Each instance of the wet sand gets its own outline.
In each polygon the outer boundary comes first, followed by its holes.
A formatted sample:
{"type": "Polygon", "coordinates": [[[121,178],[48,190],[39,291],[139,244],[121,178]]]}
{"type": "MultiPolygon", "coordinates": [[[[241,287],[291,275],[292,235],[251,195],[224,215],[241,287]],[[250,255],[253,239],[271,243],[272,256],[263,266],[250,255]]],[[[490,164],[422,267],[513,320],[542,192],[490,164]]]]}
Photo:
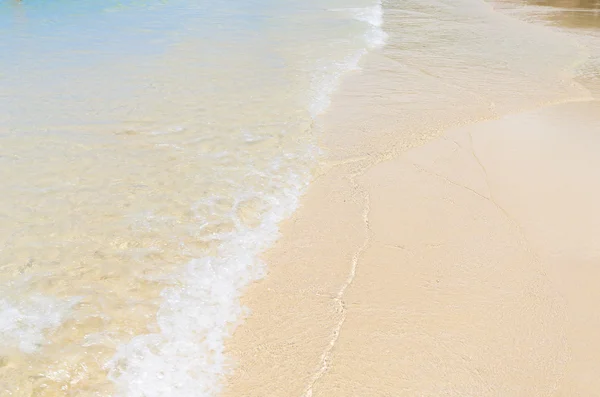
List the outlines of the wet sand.
{"type": "MultiPolygon", "coordinates": [[[[250,287],[243,301],[253,312],[244,325],[238,328],[229,344],[229,354],[236,358],[236,367],[229,379],[224,396],[532,396],[591,396],[600,391],[600,344],[596,336],[600,326],[600,313],[594,308],[600,297],[596,284],[600,276],[600,184],[600,104],[597,92],[557,72],[545,70],[549,81],[531,81],[527,86],[506,88],[506,92],[464,89],[460,76],[443,84],[447,90],[413,103],[390,97],[400,96],[389,72],[387,91],[377,87],[366,65],[362,74],[343,87],[326,119],[322,145],[329,151],[297,213],[282,225],[282,237],[264,258],[269,265],[269,276],[250,287]],[[376,115],[357,123],[357,109],[376,115]],[[556,78],[555,91],[544,91],[551,78],[556,78]],[[371,98],[359,96],[369,86],[371,98]]],[[[374,55],[370,64],[379,62],[379,74],[399,65],[374,55]]],[[[426,79],[404,82],[403,89],[419,84],[429,87],[426,79]]],[[[497,74],[500,83],[508,77],[497,74]]]]}
{"type": "Polygon", "coordinates": [[[576,29],[598,29],[600,26],[600,1],[596,0],[500,0],[497,2],[501,7],[504,5],[520,5],[522,4],[541,7],[537,9],[533,16],[537,16],[541,19],[553,25],[576,29]]]}
{"type": "Polygon", "coordinates": [[[597,263],[600,252],[600,188],[596,182],[600,177],[600,122],[600,101],[559,105],[457,130],[441,139],[371,168],[353,184],[351,178],[355,165],[339,166],[316,181],[301,211],[312,216],[298,216],[284,226],[284,237],[270,255],[277,260],[269,278],[251,288],[245,303],[255,310],[251,319],[236,332],[232,352],[245,366],[232,377],[231,395],[306,395],[310,389],[314,395],[445,395],[580,396],[593,395],[600,389],[600,343],[596,337],[600,319],[595,303],[600,297],[596,284],[600,273],[597,263]]]}

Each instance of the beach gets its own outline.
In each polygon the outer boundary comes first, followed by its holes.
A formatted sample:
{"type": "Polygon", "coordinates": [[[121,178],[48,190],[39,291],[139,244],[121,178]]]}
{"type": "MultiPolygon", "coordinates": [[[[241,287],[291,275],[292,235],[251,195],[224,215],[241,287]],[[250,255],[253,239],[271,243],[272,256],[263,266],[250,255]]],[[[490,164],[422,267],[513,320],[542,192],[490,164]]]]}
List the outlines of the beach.
{"type": "Polygon", "coordinates": [[[384,29],[389,35],[386,47],[364,58],[359,72],[346,78],[322,119],[324,129],[318,140],[325,153],[298,210],[281,225],[281,237],[263,257],[269,268],[266,277],[248,288],[241,302],[252,311],[226,346],[236,364],[227,381],[224,396],[399,396],[590,396],[599,391],[600,345],[596,339],[600,318],[596,308],[600,233],[599,188],[600,111],[598,17],[596,4],[581,2],[423,2],[384,3],[384,29]],[[420,32],[409,39],[405,33],[412,28],[420,32]]]}
{"type": "Polygon", "coordinates": [[[264,0],[217,2],[206,0],[104,0],[44,2],[0,0],[0,187],[0,396],[181,397],[218,396],[223,380],[231,359],[224,352],[224,342],[247,313],[238,300],[245,287],[265,274],[265,263],[258,258],[277,239],[279,222],[292,214],[308,184],[319,150],[315,143],[315,119],[325,112],[342,77],[355,70],[361,57],[385,44],[379,1],[372,0],[321,0],[278,2],[264,0]]]}
{"type": "Polygon", "coordinates": [[[0,397],[433,396],[594,396],[600,389],[599,317],[596,307],[600,252],[600,159],[600,7],[595,0],[231,0],[128,0],[0,1],[0,300],[0,397]]]}

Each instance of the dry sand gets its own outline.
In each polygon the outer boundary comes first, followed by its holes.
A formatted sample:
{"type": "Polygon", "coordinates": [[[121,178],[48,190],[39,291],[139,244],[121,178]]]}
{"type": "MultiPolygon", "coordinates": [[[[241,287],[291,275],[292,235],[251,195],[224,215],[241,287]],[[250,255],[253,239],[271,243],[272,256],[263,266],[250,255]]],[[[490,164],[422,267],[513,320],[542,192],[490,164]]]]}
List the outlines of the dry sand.
{"type": "Polygon", "coordinates": [[[509,112],[505,117],[454,128],[421,146],[406,150],[381,151],[382,145],[364,146],[362,154],[351,141],[343,155],[343,138],[323,138],[331,151],[327,165],[316,177],[296,214],[282,225],[282,239],[264,256],[270,267],[268,278],[252,286],[242,302],[253,312],[229,344],[229,354],[237,359],[238,366],[229,380],[224,396],[433,396],[590,396],[600,394],[600,312],[597,307],[600,297],[600,155],[600,102],[592,100],[558,101],[564,102],[522,112],[509,112]]]}

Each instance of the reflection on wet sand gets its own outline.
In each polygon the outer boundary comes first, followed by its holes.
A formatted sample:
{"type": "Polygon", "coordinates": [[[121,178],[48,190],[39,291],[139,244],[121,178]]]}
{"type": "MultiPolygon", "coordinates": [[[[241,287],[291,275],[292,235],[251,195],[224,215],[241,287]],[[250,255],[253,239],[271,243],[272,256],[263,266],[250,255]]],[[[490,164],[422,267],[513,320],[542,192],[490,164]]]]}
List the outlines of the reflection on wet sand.
{"type": "Polygon", "coordinates": [[[569,8],[579,8],[584,9],[588,8],[595,9],[600,9],[600,1],[596,0],[526,0],[526,2],[534,5],[547,6],[569,8]]]}
{"type": "Polygon", "coordinates": [[[579,42],[585,52],[585,57],[575,69],[574,80],[588,90],[592,97],[599,98],[600,92],[600,0],[496,0],[491,2],[493,7],[512,16],[529,22],[546,24],[559,28],[579,42]]]}
{"type": "Polygon", "coordinates": [[[600,28],[600,0],[500,0],[499,3],[508,4],[512,6],[525,4],[531,6],[540,6],[539,12],[528,12],[529,17],[538,17],[539,20],[549,22],[554,25],[570,28],[589,29],[596,29],[600,28]]]}

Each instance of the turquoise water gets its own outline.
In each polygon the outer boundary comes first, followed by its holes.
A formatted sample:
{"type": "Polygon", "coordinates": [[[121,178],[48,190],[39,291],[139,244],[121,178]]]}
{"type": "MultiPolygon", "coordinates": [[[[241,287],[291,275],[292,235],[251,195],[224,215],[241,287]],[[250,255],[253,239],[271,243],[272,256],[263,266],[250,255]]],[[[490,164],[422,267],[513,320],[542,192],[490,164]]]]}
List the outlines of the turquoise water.
{"type": "Polygon", "coordinates": [[[319,118],[343,75],[356,69],[363,54],[384,45],[381,5],[370,0],[338,1],[235,1],[218,4],[208,1],[0,1],[0,179],[3,189],[0,198],[0,388],[13,396],[205,396],[217,394],[231,361],[223,353],[224,340],[245,315],[237,300],[245,285],[263,275],[265,265],[256,258],[277,238],[277,224],[293,211],[310,178],[310,171],[319,150],[313,144],[319,118]]]}

